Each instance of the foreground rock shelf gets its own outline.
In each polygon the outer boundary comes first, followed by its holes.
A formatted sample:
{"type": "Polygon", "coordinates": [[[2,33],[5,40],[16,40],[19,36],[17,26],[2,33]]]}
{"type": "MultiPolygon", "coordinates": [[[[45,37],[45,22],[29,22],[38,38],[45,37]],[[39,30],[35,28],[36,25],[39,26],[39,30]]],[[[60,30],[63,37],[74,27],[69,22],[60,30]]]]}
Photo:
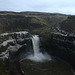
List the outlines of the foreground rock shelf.
{"type": "Polygon", "coordinates": [[[40,63],[42,62],[35,62],[28,60],[24,60],[19,63],[21,63],[21,67],[24,72],[24,74],[29,75],[73,75],[72,68],[72,67],[63,61],[62,61],[58,59],[54,59],[53,61],[45,62],[40,63]]]}

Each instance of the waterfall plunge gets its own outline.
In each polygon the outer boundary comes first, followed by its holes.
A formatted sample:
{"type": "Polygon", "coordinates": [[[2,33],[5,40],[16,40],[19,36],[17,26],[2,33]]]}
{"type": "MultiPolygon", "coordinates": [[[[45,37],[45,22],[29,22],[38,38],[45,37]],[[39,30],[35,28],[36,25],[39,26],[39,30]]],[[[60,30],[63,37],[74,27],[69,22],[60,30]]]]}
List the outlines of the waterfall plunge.
{"type": "Polygon", "coordinates": [[[40,40],[38,36],[39,35],[34,35],[33,37],[32,35],[32,40],[33,46],[34,56],[37,56],[40,52],[40,50],[39,46],[40,40]]]}
{"type": "Polygon", "coordinates": [[[41,51],[40,53],[39,43],[40,45],[40,40],[38,35],[33,35],[32,37],[32,41],[34,54],[29,55],[25,58],[28,59],[39,62],[48,61],[52,60],[51,59],[51,58],[45,51],[44,55],[41,51]]]}

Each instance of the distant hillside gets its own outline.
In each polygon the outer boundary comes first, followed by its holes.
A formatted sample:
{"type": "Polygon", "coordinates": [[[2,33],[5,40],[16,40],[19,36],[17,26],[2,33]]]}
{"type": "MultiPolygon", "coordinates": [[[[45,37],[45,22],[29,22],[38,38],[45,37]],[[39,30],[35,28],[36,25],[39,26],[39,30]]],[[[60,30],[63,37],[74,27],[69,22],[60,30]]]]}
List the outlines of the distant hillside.
{"type": "Polygon", "coordinates": [[[61,14],[55,13],[49,13],[35,12],[8,12],[4,11],[6,12],[0,12],[0,33],[6,32],[19,31],[23,31],[24,30],[32,32],[37,32],[37,33],[41,31],[41,30],[45,31],[45,29],[48,33],[48,31],[51,32],[58,32],[60,27],[61,31],[62,30],[70,32],[74,32],[75,28],[75,17],[74,16],[61,14]]]}
{"type": "Polygon", "coordinates": [[[65,30],[66,32],[75,33],[75,16],[69,16],[66,20],[60,23],[61,30],[65,30]]]}

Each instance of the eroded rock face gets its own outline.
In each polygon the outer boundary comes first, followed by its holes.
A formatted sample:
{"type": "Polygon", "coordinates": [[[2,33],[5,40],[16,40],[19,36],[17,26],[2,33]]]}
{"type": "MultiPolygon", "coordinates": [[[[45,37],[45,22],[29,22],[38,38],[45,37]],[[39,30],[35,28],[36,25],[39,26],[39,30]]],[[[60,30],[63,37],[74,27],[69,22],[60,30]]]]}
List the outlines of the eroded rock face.
{"type": "Polygon", "coordinates": [[[31,39],[27,39],[27,41],[25,38],[25,44],[21,45],[21,47],[17,50],[19,51],[13,52],[10,51],[10,57],[9,55],[10,60],[17,61],[19,61],[24,58],[30,53],[33,53],[32,48],[32,40],[31,39]]]}
{"type": "MultiPolygon", "coordinates": [[[[8,70],[10,73],[10,75],[14,75],[12,74],[18,75],[16,74],[20,75],[24,75],[25,72],[25,74],[29,75],[35,73],[36,75],[36,73],[40,75],[41,73],[41,75],[45,75],[45,74],[49,75],[49,74],[53,75],[54,74],[58,75],[59,72],[60,74],[61,75],[66,75],[66,72],[69,75],[73,75],[72,69],[73,68],[69,66],[71,65],[66,65],[68,64],[63,62],[63,61],[57,59],[53,59],[52,61],[40,63],[41,62],[36,62],[24,59],[27,55],[31,53],[33,54],[33,50],[32,39],[30,38],[31,36],[30,34],[20,35],[22,34],[18,35],[14,34],[8,36],[4,34],[4,35],[1,36],[7,36],[7,38],[3,39],[0,45],[2,46],[3,44],[3,47],[6,47],[3,52],[3,53],[0,54],[0,57],[3,57],[4,62],[7,59],[9,63],[10,66],[8,70]],[[43,69],[44,67],[44,70],[39,70],[38,71],[38,66],[40,67],[39,69],[43,69]],[[24,73],[22,72],[23,69],[24,73]],[[64,69],[65,66],[65,71],[64,69]],[[33,63],[33,67],[32,65],[33,63]],[[29,72],[30,70],[30,74],[29,72]],[[40,73],[38,72],[40,71],[40,73]]],[[[73,56],[74,49],[74,45],[73,40],[74,42],[74,37],[67,35],[69,36],[64,35],[66,36],[63,35],[53,34],[50,36],[52,36],[51,38],[46,40],[43,44],[42,40],[40,46],[40,50],[43,54],[46,51],[47,52],[51,55],[55,56],[67,61],[73,66],[75,65],[74,62],[74,57],[73,59],[74,55],[73,56]]]]}
{"type": "Polygon", "coordinates": [[[74,69],[75,69],[75,52],[74,54],[75,50],[75,46],[73,42],[74,42],[75,38],[74,36],[71,36],[67,35],[68,36],[57,34],[52,34],[52,37],[45,42],[44,45],[46,51],[52,55],[64,60],[71,64],[74,69]]]}
{"type": "Polygon", "coordinates": [[[29,33],[23,32],[15,32],[11,33],[7,33],[9,34],[4,33],[0,35],[0,37],[4,37],[1,39],[2,41],[0,44],[0,59],[1,61],[0,62],[2,66],[1,65],[0,71],[0,75],[5,75],[6,72],[6,75],[25,75],[21,72],[23,71],[21,70],[19,61],[24,58],[26,57],[26,56],[29,52],[33,53],[32,48],[32,41],[30,37],[31,37],[29,33]],[[2,68],[3,66],[3,70],[2,68]],[[8,38],[5,38],[6,37],[8,38]]]}
{"type": "Polygon", "coordinates": [[[24,32],[21,31],[21,32],[13,32],[13,33],[8,33],[8,34],[5,33],[5,34],[4,33],[0,35],[0,37],[3,37],[1,40],[3,41],[0,43],[0,49],[2,49],[0,51],[2,53],[0,54],[0,58],[6,59],[5,58],[10,58],[10,61],[11,59],[15,59],[13,60],[14,61],[14,60],[19,60],[22,57],[23,58],[23,55],[27,54],[27,52],[32,52],[32,41],[30,37],[32,36],[27,32],[24,31],[24,32]],[[7,38],[4,38],[4,37],[7,37],[7,38]],[[4,38],[4,39],[3,39],[4,38]],[[4,50],[3,49],[4,49],[4,50]],[[3,50],[3,51],[2,50],[3,50]]]}

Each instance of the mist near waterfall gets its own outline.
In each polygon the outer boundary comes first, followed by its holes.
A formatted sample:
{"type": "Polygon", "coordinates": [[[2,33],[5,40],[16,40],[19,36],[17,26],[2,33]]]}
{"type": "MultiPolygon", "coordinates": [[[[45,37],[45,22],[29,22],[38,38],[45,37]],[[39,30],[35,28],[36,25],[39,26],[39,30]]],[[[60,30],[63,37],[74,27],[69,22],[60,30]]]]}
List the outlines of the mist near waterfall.
{"type": "Polygon", "coordinates": [[[39,45],[40,43],[40,39],[38,35],[33,35],[31,39],[32,39],[33,49],[33,54],[27,56],[26,59],[29,59],[37,62],[50,61],[51,59],[50,55],[48,55],[45,51],[44,55],[41,51],[40,53],[40,49],[39,45]]]}

